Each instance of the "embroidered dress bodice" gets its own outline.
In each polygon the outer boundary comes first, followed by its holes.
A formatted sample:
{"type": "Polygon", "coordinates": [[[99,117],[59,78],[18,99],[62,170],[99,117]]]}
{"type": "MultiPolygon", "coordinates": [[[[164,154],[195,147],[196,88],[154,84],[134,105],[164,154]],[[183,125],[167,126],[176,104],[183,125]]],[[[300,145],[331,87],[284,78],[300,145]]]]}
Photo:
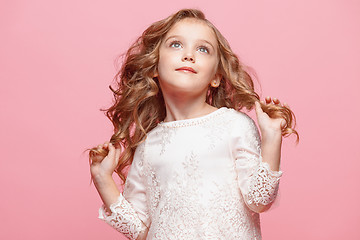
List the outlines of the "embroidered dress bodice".
{"type": "Polygon", "coordinates": [[[146,140],[137,147],[125,184],[124,191],[119,197],[117,202],[111,205],[109,213],[105,211],[104,206],[99,209],[99,217],[124,234],[130,239],[169,239],[173,240],[216,239],[232,240],[239,239],[261,239],[259,214],[250,209],[249,205],[267,205],[275,200],[282,171],[271,171],[269,165],[261,160],[260,140],[257,128],[252,119],[243,113],[223,107],[207,115],[198,118],[168,122],[163,122],[147,134],[146,140]]]}

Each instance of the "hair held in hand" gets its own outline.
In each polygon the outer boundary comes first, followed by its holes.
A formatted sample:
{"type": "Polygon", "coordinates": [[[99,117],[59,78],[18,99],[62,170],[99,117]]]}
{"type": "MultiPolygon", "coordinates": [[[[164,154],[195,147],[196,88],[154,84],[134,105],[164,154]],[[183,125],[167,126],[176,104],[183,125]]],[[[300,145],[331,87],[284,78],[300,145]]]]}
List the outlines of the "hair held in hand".
{"type": "MultiPolygon", "coordinates": [[[[250,110],[255,106],[255,102],[259,100],[259,96],[254,90],[253,80],[245,67],[231,49],[227,41],[212,23],[208,21],[200,10],[190,9],[184,9],[172,15],[149,26],[143,33],[132,45],[124,56],[121,68],[115,77],[116,87],[110,87],[114,96],[113,106],[105,110],[114,127],[114,133],[109,142],[123,149],[117,169],[115,170],[124,183],[126,178],[123,171],[125,167],[131,164],[137,146],[146,139],[146,134],[154,128],[165,118],[165,103],[156,77],[159,49],[164,37],[174,24],[186,18],[192,18],[204,22],[214,31],[218,45],[219,62],[217,72],[221,77],[220,87],[214,88],[209,85],[206,101],[211,105],[218,108],[223,107],[233,108],[239,111],[244,108],[250,110]]],[[[294,130],[295,126],[295,116],[289,108],[278,105],[261,104],[262,109],[272,118],[284,118],[286,122],[282,129],[283,136],[294,134],[298,137],[298,133],[294,130]]],[[[92,148],[89,153],[90,159],[96,159],[95,155],[106,156],[108,151],[92,148]]]]}

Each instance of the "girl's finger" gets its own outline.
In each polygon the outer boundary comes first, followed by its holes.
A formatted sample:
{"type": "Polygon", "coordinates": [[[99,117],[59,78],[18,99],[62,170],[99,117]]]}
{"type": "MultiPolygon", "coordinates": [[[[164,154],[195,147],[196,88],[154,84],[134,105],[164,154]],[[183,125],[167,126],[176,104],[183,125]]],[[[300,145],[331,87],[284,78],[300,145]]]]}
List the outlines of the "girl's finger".
{"type": "Polygon", "coordinates": [[[116,148],[115,151],[115,155],[116,161],[117,163],[119,159],[121,154],[121,148],[116,148]]]}
{"type": "Polygon", "coordinates": [[[259,101],[255,102],[255,110],[258,117],[263,111],[259,102],[257,102],[259,101]]]}
{"type": "Polygon", "coordinates": [[[279,99],[275,98],[273,98],[273,103],[276,105],[280,103],[279,99]]]}
{"type": "Polygon", "coordinates": [[[286,122],[285,119],[282,119],[280,124],[281,128],[284,128],[286,126],[286,122]]]}
{"type": "Polygon", "coordinates": [[[109,149],[108,156],[110,158],[114,158],[115,154],[115,148],[110,142],[108,148],[109,149]]]}
{"type": "Polygon", "coordinates": [[[271,102],[271,97],[267,96],[265,99],[266,104],[272,103],[271,102]]]}

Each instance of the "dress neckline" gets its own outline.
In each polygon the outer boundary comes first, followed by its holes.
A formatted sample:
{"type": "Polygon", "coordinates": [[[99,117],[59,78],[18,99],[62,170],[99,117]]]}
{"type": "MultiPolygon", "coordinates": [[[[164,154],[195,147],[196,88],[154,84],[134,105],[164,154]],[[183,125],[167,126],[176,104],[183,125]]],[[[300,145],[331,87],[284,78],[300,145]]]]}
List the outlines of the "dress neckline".
{"type": "Polygon", "coordinates": [[[202,116],[194,118],[179,120],[172,121],[168,122],[161,122],[157,125],[160,126],[169,128],[184,127],[188,126],[197,125],[203,123],[225,112],[227,109],[226,107],[222,107],[212,112],[202,116]]]}

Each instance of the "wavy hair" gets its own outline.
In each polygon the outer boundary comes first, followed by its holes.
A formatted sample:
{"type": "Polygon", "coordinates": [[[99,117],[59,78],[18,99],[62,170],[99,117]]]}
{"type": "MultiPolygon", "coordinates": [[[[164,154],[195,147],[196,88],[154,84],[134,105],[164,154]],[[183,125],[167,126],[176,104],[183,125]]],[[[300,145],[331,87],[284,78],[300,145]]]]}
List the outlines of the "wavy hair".
{"type": "MultiPolygon", "coordinates": [[[[116,88],[110,87],[114,97],[113,105],[104,111],[113,124],[114,132],[110,140],[115,146],[123,148],[118,165],[115,171],[124,183],[126,179],[124,168],[131,165],[137,146],[145,140],[147,133],[156,127],[158,123],[164,120],[166,113],[165,105],[158,81],[155,75],[159,58],[159,49],[164,37],[174,24],[186,18],[192,18],[206,23],[214,32],[217,39],[219,60],[217,73],[221,75],[221,85],[216,88],[209,87],[206,99],[207,103],[217,108],[224,107],[233,108],[239,111],[244,108],[251,110],[259,99],[259,95],[254,90],[253,80],[237,56],[231,49],[228,42],[212,23],[206,19],[204,13],[195,9],[183,9],[149,26],[131,46],[123,57],[123,62],[121,68],[114,77],[116,88]]],[[[263,111],[273,118],[284,118],[287,122],[282,128],[282,135],[287,136],[295,134],[299,140],[298,134],[295,130],[295,117],[292,111],[285,106],[261,104],[263,111]]],[[[92,148],[89,153],[90,161],[97,155],[106,156],[108,151],[92,148]]]]}

